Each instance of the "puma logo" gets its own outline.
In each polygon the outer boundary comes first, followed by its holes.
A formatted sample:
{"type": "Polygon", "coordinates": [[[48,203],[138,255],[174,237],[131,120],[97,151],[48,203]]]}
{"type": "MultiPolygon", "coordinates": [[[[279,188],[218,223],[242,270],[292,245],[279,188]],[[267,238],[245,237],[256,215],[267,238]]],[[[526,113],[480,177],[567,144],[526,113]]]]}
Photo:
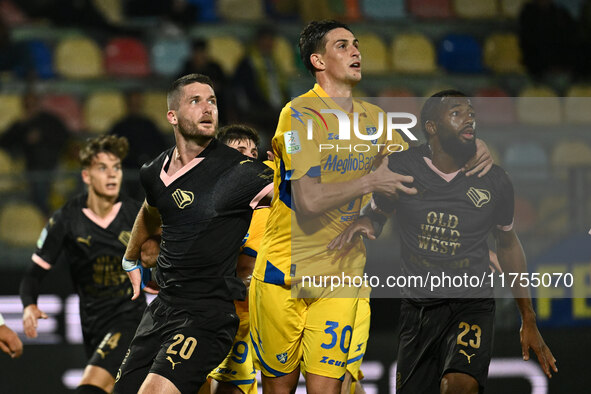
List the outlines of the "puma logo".
{"type": "Polygon", "coordinates": [[[465,355],[467,358],[469,365],[471,362],[471,357],[475,356],[475,354],[468,355],[464,350],[459,350],[459,353],[465,355]]]}
{"type": "Polygon", "coordinates": [[[87,238],[77,237],[76,241],[81,243],[85,244],[90,247],[90,243],[91,238],[90,234],[87,238]]]}
{"type": "Polygon", "coordinates": [[[176,364],[180,364],[182,362],[174,362],[170,356],[166,356],[168,357],[166,359],[171,362],[172,366],[172,370],[174,370],[176,364]]]}
{"type": "Polygon", "coordinates": [[[252,160],[248,159],[244,160],[239,163],[241,165],[248,162],[253,162],[252,160]]]}
{"type": "Polygon", "coordinates": [[[101,349],[97,349],[97,353],[101,356],[102,359],[105,359],[105,356],[110,352],[105,352],[101,349]]]}

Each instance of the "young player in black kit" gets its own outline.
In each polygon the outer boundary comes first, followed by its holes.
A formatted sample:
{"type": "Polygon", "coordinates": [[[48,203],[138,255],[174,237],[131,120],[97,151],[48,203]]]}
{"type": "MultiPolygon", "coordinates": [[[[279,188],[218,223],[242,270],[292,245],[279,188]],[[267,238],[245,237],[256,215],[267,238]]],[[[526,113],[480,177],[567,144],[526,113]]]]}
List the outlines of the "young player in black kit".
{"type": "MultiPolygon", "coordinates": [[[[495,166],[483,177],[467,177],[459,170],[475,152],[475,113],[470,101],[463,93],[451,90],[438,93],[427,100],[421,112],[421,121],[428,143],[388,157],[390,171],[413,177],[412,186],[418,192],[414,195],[399,194],[396,199],[374,194],[374,204],[383,211],[389,212],[395,209],[402,240],[401,256],[403,276],[441,277],[443,273],[452,277],[474,276],[488,279],[489,265],[488,233],[492,232],[496,239],[498,259],[505,272],[527,272],[524,252],[513,228],[514,198],[512,182],[502,168],[495,166]]],[[[401,325],[397,373],[397,393],[478,393],[484,390],[491,357],[495,308],[493,289],[489,282],[479,286],[452,286],[404,288],[400,319],[401,325]]],[[[528,288],[512,287],[522,320],[520,335],[524,360],[529,359],[529,349],[533,348],[546,375],[551,378],[551,370],[557,372],[555,359],[539,333],[528,288]]],[[[346,230],[330,247],[340,247],[359,231],[366,235],[374,233],[367,216],[346,230]]]]}
{"type": "Polygon", "coordinates": [[[38,241],[36,250],[32,257],[33,263],[21,282],[20,293],[24,308],[23,321],[25,334],[32,338],[37,336],[36,328],[38,318],[48,318],[36,305],[41,281],[57,261],[62,253],[68,265],[75,288],[80,298],[80,312],[85,349],[89,360],[76,393],[98,393],[111,392],[119,366],[131,341],[146,305],[144,295],[136,303],[129,300],[133,291],[130,281],[120,265],[120,260],[125,251],[140,204],[119,194],[122,180],[121,160],[127,155],[128,143],[125,138],[112,135],[99,137],[89,141],[79,153],[82,166],[82,179],[88,186],[88,192],[75,197],[69,201],[50,218],[38,241]]]}
{"type": "Polygon", "coordinates": [[[195,393],[205,381],[207,376],[228,354],[238,327],[239,320],[235,313],[233,300],[246,298],[245,284],[236,276],[236,262],[242,240],[247,231],[254,208],[269,202],[272,195],[272,170],[261,162],[247,158],[237,151],[214,139],[218,118],[215,93],[208,77],[197,74],[190,74],[176,80],[169,89],[167,118],[175,134],[176,145],[142,168],[140,175],[146,194],[146,200],[137,217],[122,265],[134,284],[134,299],[140,292],[139,258],[141,245],[162,226],[161,252],[158,257],[155,279],[160,289],[158,296],[146,310],[120,370],[120,375],[114,393],[195,393]]]}

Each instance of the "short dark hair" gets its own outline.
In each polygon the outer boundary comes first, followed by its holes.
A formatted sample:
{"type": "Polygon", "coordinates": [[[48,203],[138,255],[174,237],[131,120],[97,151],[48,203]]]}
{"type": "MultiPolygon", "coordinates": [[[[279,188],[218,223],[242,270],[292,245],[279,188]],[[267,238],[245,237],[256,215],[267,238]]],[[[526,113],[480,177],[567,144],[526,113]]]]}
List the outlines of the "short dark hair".
{"type": "Polygon", "coordinates": [[[260,138],[257,131],[253,128],[249,126],[240,124],[234,124],[232,125],[228,125],[221,128],[217,131],[216,137],[219,141],[227,145],[228,144],[234,141],[251,140],[257,147],[259,146],[260,138]]]}
{"type": "Polygon", "coordinates": [[[326,34],[330,31],[337,28],[343,28],[351,32],[350,28],[346,24],[333,20],[323,20],[321,21],[312,21],[304,28],[300,35],[299,42],[300,57],[303,63],[310,73],[314,76],[316,70],[310,60],[310,56],[314,53],[324,53],[326,42],[326,34]]]}
{"type": "Polygon", "coordinates": [[[420,116],[421,120],[421,127],[424,134],[427,140],[429,139],[429,135],[426,129],[426,122],[435,120],[438,116],[438,110],[444,98],[449,97],[467,97],[463,92],[456,90],[452,89],[448,89],[436,93],[427,99],[423,106],[421,110],[420,116]]]}
{"type": "Polygon", "coordinates": [[[208,76],[201,74],[193,73],[181,77],[174,81],[168,90],[167,95],[167,105],[169,110],[178,108],[179,102],[179,95],[182,87],[189,85],[193,83],[199,83],[206,84],[214,88],[211,80],[208,76]]]}
{"type": "Polygon", "coordinates": [[[129,143],[126,137],[119,137],[116,135],[102,135],[98,137],[88,139],[85,145],[79,150],[79,157],[82,167],[86,168],[91,166],[93,158],[101,152],[110,153],[122,160],[126,157],[129,149],[129,143]]]}

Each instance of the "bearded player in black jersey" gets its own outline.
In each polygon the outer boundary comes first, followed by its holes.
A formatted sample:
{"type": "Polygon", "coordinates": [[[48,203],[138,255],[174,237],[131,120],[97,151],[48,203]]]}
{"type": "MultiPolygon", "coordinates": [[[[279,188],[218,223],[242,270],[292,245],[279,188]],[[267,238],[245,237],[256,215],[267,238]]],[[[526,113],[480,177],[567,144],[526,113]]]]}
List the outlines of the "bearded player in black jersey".
{"type": "Polygon", "coordinates": [[[112,391],[117,371],[136,329],[146,305],[144,295],[136,302],[129,300],[133,292],[132,286],[120,263],[129,239],[134,221],[140,207],[139,203],[120,195],[122,175],[121,162],[128,152],[128,143],[125,138],[112,135],[90,139],[80,152],[80,159],[82,166],[82,179],[88,186],[88,192],[73,198],[52,216],[42,232],[37,244],[37,248],[32,257],[33,263],[21,282],[20,295],[24,307],[23,322],[25,333],[30,338],[36,337],[37,320],[48,316],[36,306],[40,285],[48,270],[54,266],[62,254],[68,265],[74,286],[80,298],[80,312],[85,350],[89,360],[76,393],[103,393],[112,391]]]}
{"type": "Polygon", "coordinates": [[[123,264],[134,285],[134,299],[139,294],[141,278],[138,269],[141,245],[162,227],[162,238],[155,277],[160,290],[158,296],[147,308],[121,367],[114,393],[195,393],[205,381],[207,376],[228,354],[238,327],[239,320],[235,313],[233,300],[246,298],[245,284],[236,276],[236,263],[241,243],[249,225],[253,209],[267,204],[272,196],[272,170],[261,162],[247,158],[239,152],[214,139],[218,120],[217,102],[210,78],[197,74],[189,74],[174,81],[167,95],[168,110],[167,118],[174,131],[176,146],[166,151],[141,169],[140,178],[146,193],[146,200],[136,219],[123,264]]]}
{"type": "MultiPolygon", "coordinates": [[[[414,195],[400,194],[396,200],[380,195],[374,195],[374,206],[385,212],[395,210],[400,229],[402,247],[401,251],[403,275],[426,278],[436,276],[489,278],[489,253],[486,237],[492,232],[496,240],[498,259],[505,273],[527,272],[525,256],[519,240],[513,228],[514,202],[513,187],[507,173],[496,165],[483,177],[467,177],[459,170],[475,153],[475,113],[469,99],[461,92],[448,90],[436,94],[427,100],[421,112],[421,123],[429,143],[388,157],[389,167],[394,172],[412,177],[412,186],[418,192],[414,195]]],[[[397,393],[478,393],[484,390],[491,357],[495,306],[491,284],[485,280],[482,286],[451,286],[403,288],[400,337],[397,372],[397,393]]],[[[528,289],[516,286],[512,289],[522,320],[520,334],[523,358],[528,361],[530,347],[535,351],[541,366],[548,377],[557,370],[555,359],[539,333],[528,289]]],[[[374,211],[350,227],[328,246],[340,248],[358,232],[373,238],[375,234],[370,218],[378,219],[374,211]]]]}

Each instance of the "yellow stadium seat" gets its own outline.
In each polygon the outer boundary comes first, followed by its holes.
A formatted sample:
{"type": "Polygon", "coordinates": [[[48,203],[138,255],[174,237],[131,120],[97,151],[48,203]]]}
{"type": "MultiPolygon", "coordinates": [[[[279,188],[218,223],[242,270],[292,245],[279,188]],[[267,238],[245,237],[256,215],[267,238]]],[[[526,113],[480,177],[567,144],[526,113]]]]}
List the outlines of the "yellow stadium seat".
{"type": "Polygon", "coordinates": [[[222,18],[229,21],[253,21],[262,20],[264,17],[264,4],[263,0],[217,0],[217,7],[218,15],[222,18]]]}
{"type": "Polygon", "coordinates": [[[364,33],[356,36],[359,41],[360,49],[363,54],[362,59],[362,71],[369,74],[374,73],[384,73],[388,71],[388,50],[382,39],[375,34],[371,33],[364,33]]]}
{"type": "Polygon", "coordinates": [[[67,78],[78,79],[100,77],[103,73],[103,61],[102,52],[98,45],[92,40],[85,37],[78,36],[74,37],[65,38],[59,42],[55,51],[55,68],[59,74],[67,78]]]}
{"type": "Polygon", "coordinates": [[[17,120],[20,119],[23,113],[22,102],[22,98],[18,95],[6,94],[0,94],[0,134],[4,132],[9,126],[17,120]]]}
{"type": "Polygon", "coordinates": [[[84,116],[86,126],[89,132],[96,133],[104,133],[109,131],[113,124],[125,114],[125,101],[123,95],[118,92],[98,92],[90,95],[86,100],[84,104],[84,116]]]}
{"type": "Polygon", "coordinates": [[[521,10],[523,6],[529,0],[500,0],[500,12],[502,16],[515,19],[518,17],[521,10]]]}
{"type": "Polygon", "coordinates": [[[296,70],[294,54],[293,48],[289,41],[285,37],[277,36],[274,41],[273,56],[274,60],[281,68],[285,74],[289,75],[293,75],[296,70]]]}
{"type": "Polygon", "coordinates": [[[498,17],[497,0],[453,0],[453,7],[457,17],[471,19],[492,18],[498,17]]]}
{"type": "Polygon", "coordinates": [[[557,169],[580,166],[591,166],[591,148],[584,140],[571,140],[569,141],[563,141],[557,144],[552,153],[551,161],[553,166],[557,169]]]}
{"type": "Polygon", "coordinates": [[[573,124],[591,124],[591,111],[589,110],[591,107],[591,86],[573,85],[568,91],[564,100],[564,110],[566,122],[573,124]]]}
{"type": "Polygon", "coordinates": [[[40,235],[45,223],[45,217],[38,208],[31,204],[23,202],[12,202],[3,205],[0,211],[0,241],[8,245],[18,247],[30,247],[34,246],[40,235]]]}
{"type": "Polygon", "coordinates": [[[522,55],[517,36],[512,33],[495,33],[487,37],[484,46],[484,64],[496,73],[524,73],[524,68],[522,62],[522,55]]]}
{"type": "Polygon", "coordinates": [[[541,87],[528,87],[521,91],[517,100],[517,115],[520,122],[528,124],[543,125],[556,125],[560,123],[562,118],[562,111],[560,98],[558,98],[553,90],[547,87],[539,86],[541,87]]]}
{"type": "Polygon", "coordinates": [[[435,50],[433,45],[428,38],[421,34],[415,33],[409,34],[401,34],[395,37],[392,43],[392,51],[391,51],[393,71],[403,73],[431,73],[436,71],[436,59],[435,50]]]}
{"type": "Polygon", "coordinates": [[[245,52],[244,47],[240,41],[231,36],[218,36],[209,38],[208,43],[208,49],[211,58],[219,63],[227,75],[233,75],[237,65],[242,58],[245,52]]]}
{"type": "Polygon", "coordinates": [[[153,92],[144,92],[144,103],[143,110],[144,114],[154,122],[162,132],[169,133],[173,133],[172,126],[168,122],[166,114],[167,114],[167,107],[166,92],[161,92],[153,91],[153,92]]]}

